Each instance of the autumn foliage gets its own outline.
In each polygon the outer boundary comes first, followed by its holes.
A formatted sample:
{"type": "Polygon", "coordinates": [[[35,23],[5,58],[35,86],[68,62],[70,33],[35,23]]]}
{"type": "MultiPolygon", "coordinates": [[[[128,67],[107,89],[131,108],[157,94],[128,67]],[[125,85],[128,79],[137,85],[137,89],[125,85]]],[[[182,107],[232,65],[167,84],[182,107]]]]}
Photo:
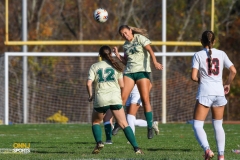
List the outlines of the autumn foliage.
{"type": "MultiPolygon", "coordinates": [[[[34,1],[28,1],[28,40],[44,41],[51,40],[122,40],[118,33],[118,27],[123,24],[127,24],[133,26],[147,29],[151,40],[156,41],[161,41],[162,37],[162,1],[156,0],[150,0],[146,1],[140,0],[123,0],[119,1],[109,0],[63,0],[59,1],[53,0],[36,0],[34,1]],[[104,8],[108,11],[109,17],[108,21],[102,24],[95,21],[93,17],[93,11],[99,7],[104,8]]],[[[209,30],[211,26],[211,1],[205,0],[167,0],[167,41],[199,41],[201,34],[204,30],[209,30]]],[[[239,72],[240,66],[240,1],[219,0],[221,1],[215,1],[214,31],[217,37],[216,48],[224,50],[232,61],[239,72]]],[[[58,81],[55,76],[61,73],[66,75],[74,69],[72,66],[63,65],[71,63],[68,59],[61,58],[55,59],[37,58],[31,57],[28,61],[33,66],[29,68],[32,77],[45,77],[53,71],[60,71],[54,75],[49,76],[58,81]],[[42,67],[44,65],[48,66],[47,69],[42,67]]],[[[190,57],[181,57],[177,58],[169,57],[167,60],[167,65],[168,75],[173,74],[192,87],[185,86],[186,93],[191,94],[195,94],[196,86],[192,85],[189,77],[191,62],[190,57]]],[[[21,41],[22,37],[22,28],[21,24],[22,16],[22,0],[9,0],[9,41],[21,41]]],[[[95,45],[67,45],[60,46],[52,45],[28,46],[28,52],[98,52],[99,46],[95,45]]],[[[226,118],[230,120],[240,120],[240,112],[239,108],[240,100],[240,84],[239,73],[235,79],[231,86],[231,92],[227,97],[229,101],[228,105],[229,109],[226,118]]],[[[5,0],[0,0],[0,54],[9,51],[14,52],[22,50],[21,46],[4,46],[5,34],[5,0]]],[[[83,75],[88,68],[83,68],[89,64],[93,63],[96,59],[92,60],[81,57],[75,60],[79,64],[79,68],[75,70],[78,75],[83,75]]],[[[167,52],[194,52],[200,50],[202,47],[172,46],[167,46],[167,52]]],[[[185,99],[184,95],[176,90],[178,81],[168,76],[168,94],[180,94],[181,99],[185,99]]],[[[191,105],[186,102],[178,101],[173,105],[179,105],[175,108],[180,111],[184,105],[191,105]]],[[[153,46],[154,52],[161,52],[161,46],[153,46]]],[[[161,87],[160,82],[155,81],[153,87],[160,89],[161,87]]],[[[13,67],[20,64],[16,61],[10,61],[13,67]]],[[[85,77],[78,79],[77,83],[84,83],[85,77]]],[[[153,90],[154,94],[161,96],[160,92],[153,90]]],[[[224,73],[224,81],[228,74],[227,69],[224,73]]],[[[174,121],[178,119],[177,116],[171,119],[174,121]]],[[[121,52],[123,47],[118,46],[121,52]]],[[[63,81],[70,80],[65,77],[63,81]]],[[[76,80],[70,79],[74,84],[76,80]]],[[[170,103],[173,100],[167,99],[170,103]]],[[[153,74],[159,74],[154,71],[153,74]]],[[[162,77],[156,77],[157,80],[162,77]]]]}

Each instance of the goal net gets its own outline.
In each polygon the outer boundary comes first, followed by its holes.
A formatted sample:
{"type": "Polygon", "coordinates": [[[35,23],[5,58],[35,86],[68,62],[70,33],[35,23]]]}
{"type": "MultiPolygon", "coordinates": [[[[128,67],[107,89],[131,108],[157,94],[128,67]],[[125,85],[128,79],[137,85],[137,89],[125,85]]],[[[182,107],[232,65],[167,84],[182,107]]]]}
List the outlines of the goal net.
{"type": "MultiPolygon", "coordinates": [[[[31,53],[31,56],[28,55],[27,83],[27,123],[91,123],[92,103],[88,103],[88,96],[86,88],[86,82],[90,65],[99,61],[98,54],[96,53],[55,53],[54,57],[52,53],[42,53],[42,55],[35,53],[31,53]]],[[[166,118],[167,122],[185,122],[191,119],[195,103],[195,99],[197,88],[197,84],[192,82],[190,78],[191,64],[191,56],[187,54],[184,56],[167,56],[167,65],[163,68],[167,70],[166,83],[167,90],[166,92],[167,102],[166,106],[167,110],[166,118]]],[[[23,55],[27,55],[22,53],[10,55],[5,53],[5,57],[8,56],[8,59],[6,63],[8,67],[8,77],[0,76],[0,120],[4,121],[5,116],[8,116],[9,123],[23,123],[24,116],[23,95],[23,55]],[[8,115],[5,115],[4,90],[4,82],[5,78],[8,82],[8,98],[8,115]]],[[[153,85],[151,92],[151,104],[153,108],[154,120],[161,121],[162,117],[162,76],[161,71],[155,70],[153,66],[152,67],[151,81],[153,85]]],[[[4,57],[0,57],[0,71],[1,75],[4,75],[4,57]]],[[[137,114],[137,118],[145,119],[142,107],[137,114]]],[[[162,56],[156,56],[160,64],[162,60],[162,56]]]]}

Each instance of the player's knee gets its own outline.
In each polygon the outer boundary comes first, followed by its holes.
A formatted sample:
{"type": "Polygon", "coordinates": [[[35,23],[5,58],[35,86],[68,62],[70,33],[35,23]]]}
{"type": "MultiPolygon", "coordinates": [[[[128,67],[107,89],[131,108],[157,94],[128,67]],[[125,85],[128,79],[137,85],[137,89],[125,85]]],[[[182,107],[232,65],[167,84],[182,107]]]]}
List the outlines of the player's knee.
{"type": "Polygon", "coordinates": [[[223,128],[222,124],[223,122],[222,118],[221,120],[212,119],[212,123],[215,130],[217,131],[218,130],[222,130],[223,128]]]}
{"type": "Polygon", "coordinates": [[[92,126],[96,125],[100,125],[100,123],[92,123],[92,126]]]}
{"type": "Polygon", "coordinates": [[[93,120],[92,123],[92,125],[101,125],[99,124],[103,121],[97,120],[93,120]]]}
{"type": "Polygon", "coordinates": [[[192,126],[194,130],[196,130],[200,128],[203,128],[204,122],[204,121],[195,120],[194,119],[193,124],[192,126]]]}
{"type": "Polygon", "coordinates": [[[128,125],[127,121],[121,121],[117,123],[119,124],[119,126],[123,129],[128,126],[128,125]]]}
{"type": "Polygon", "coordinates": [[[145,109],[151,110],[151,106],[149,102],[145,102],[147,103],[142,103],[142,105],[144,108],[145,109]]]}

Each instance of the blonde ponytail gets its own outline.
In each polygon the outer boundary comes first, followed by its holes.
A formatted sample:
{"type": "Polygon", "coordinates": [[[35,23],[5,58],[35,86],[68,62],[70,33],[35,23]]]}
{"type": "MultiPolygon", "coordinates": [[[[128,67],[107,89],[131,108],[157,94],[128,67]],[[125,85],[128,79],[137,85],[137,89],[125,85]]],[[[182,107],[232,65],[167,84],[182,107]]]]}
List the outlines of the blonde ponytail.
{"type": "Polygon", "coordinates": [[[149,38],[148,34],[146,29],[137,28],[135,27],[129,26],[129,27],[132,31],[133,34],[140,34],[148,38],[149,38]]]}
{"type": "Polygon", "coordinates": [[[121,34],[121,30],[126,28],[130,30],[131,28],[132,31],[133,36],[135,34],[140,34],[148,38],[149,38],[148,34],[146,29],[143,29],[130,26],[126,25],[123,25],[119,27],[119,34],[121,34]]]}

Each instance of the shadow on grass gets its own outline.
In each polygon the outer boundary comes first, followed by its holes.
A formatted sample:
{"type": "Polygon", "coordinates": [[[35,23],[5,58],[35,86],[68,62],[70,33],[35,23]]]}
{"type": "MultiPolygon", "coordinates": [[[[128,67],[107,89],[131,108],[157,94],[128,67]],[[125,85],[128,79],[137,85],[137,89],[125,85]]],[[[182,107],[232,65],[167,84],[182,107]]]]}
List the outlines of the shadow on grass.
{"type": "Polygon", "coordinates": [[[97,143],[93,142],[28,142],[26,143],[35,144],[59,144],[57,143],[66,144],[94,144],[94,145],[97,143]]]}
{"type": "Polygon", "coordinates": [[[54,153],[59,154],[75,154],[75,152],[66,152],[60,151],[56,152],[46,151],[31,151],[31,153],[35,153],[46,154],[50,154],[54,153]]]}
{"type": "Polygon", "coordinates": [[[151,151],[178,151],[189,152],[193,150],[190,149],[174,149],[170,148],[172,149],[157,148],[158,149],[154,148],[149,148],[146,150],[151,151]]]}

